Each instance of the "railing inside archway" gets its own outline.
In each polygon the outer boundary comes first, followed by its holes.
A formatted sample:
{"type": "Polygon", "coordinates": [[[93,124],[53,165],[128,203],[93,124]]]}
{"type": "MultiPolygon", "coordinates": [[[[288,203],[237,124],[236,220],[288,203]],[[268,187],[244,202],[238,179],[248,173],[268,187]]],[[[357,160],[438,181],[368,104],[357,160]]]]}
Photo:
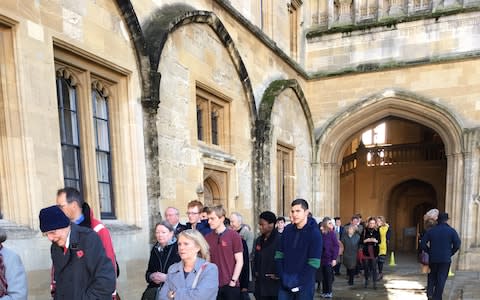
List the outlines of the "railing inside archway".
{"type": "Polygon", "coordinates": [[[421,162],[422,161],[446,161],[444,146],[440,144],[410,144],[388,145],[368,147],[362,148],[350,155],[343,158],[342,165],[340,169],[340,175],[343,176],[348,174],[356,169],[360,165],[368,167],[385,167],[395,165],[402,165],[421,162]]]}

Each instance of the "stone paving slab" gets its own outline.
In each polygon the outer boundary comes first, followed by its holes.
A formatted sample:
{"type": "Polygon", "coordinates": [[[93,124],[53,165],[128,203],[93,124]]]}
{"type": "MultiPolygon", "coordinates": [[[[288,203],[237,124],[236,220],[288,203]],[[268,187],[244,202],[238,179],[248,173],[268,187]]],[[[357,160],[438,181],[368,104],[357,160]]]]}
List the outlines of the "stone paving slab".
{"type": "MultiPolygon", "coordinates": [[[[336,276],[333,286],[333,299],[344,300],[378,299],[393,300],[427,300],[426,296],[427,274],[422,274],[414,256],[400,256],[399,261],[396,266],[385,266],[384,271],[384,278],[377,283],[377,290],[373,289],[371,283],[368,288],[364,288],[364,276],[356,278],[353,286],[348,286],[346,275],[336,276]]],[[[457,271],[454,276],[448,278],[446,284],[443,297],[444,300],[480,300],[480,272],[457,271]]],[[[322,299],[319,292],[317,292],[315,299],[322,299]]],[[[341,272],[346,273],[343,267],[341,272]]]]}

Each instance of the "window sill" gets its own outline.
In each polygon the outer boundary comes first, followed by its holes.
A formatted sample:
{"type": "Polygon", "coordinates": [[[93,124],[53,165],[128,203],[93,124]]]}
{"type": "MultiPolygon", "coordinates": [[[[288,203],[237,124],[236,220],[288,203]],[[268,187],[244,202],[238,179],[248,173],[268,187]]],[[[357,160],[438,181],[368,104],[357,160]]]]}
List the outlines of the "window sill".
{"type": "Polygon", "coordinates": [[[198,144],[199,148],[199,149],[203,156],[209,158],[221,161],[235,165],[236,163],[236,159],[231,155],[221,150],[212,148],[205,145],[198,144]]]}
{"type": "Polygon", "coordinates": [[[107,228],[111,233],[116,235],[129,234],[136,232],[138,232],[142,230],[143,229],[135,225],[126,224],[121,221],[117,220],[108,220],[102,219],[101,221],[107,228]]]}
{"type": "Polygon", "coordinates": [[[0,227],[4,229],[6,231],[7,235],[7,240],[22,239],[30,239],[34,237],[38,234],[39,231],[33,229],[27,226],[23,225],[16,224],[15,222],[7,220],[1,219],[0,222],[0,227]]]}

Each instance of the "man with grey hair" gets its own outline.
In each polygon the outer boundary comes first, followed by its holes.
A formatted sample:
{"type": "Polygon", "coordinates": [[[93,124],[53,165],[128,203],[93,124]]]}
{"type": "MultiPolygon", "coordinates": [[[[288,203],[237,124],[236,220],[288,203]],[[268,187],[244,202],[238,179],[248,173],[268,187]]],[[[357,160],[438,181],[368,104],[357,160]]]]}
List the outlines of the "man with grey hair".
{"type": "Polygon", "coordinates": [[[181,224],[179,221],[179,212],[177,208],[173,207],[169,207],[164,211],[164,216],[167,222],[173,227],[175,236],[176,236],[182,231],[187,229],[186,225],[181,224]]]}
{"type": "Polygon", "coordinates": [[[236,212],[232,212],[230,216],[230,222],[231,228],[239,233],[240,236],[246,241],[248,249],[248,250],[249,255],[252,251],[254,239],[254,235],[249,226],[248,225],[243,223],[243,217],[240,213],[236,212]]]}
{"type": "Polygon", "coordinates": [[[248,290],[250,278],[250,270],[249,265],[250,255],[252,251],[254,238],[253,232],[250,230],[249,226],[243,223],[243,218],[241,214],[237,212],[232,212],[230,216],[230,227],[235,231],[241,236],[244,249],[243,253],[244,261],[240,278],[240,283],[241,293],[248,297],[248,290]]]}

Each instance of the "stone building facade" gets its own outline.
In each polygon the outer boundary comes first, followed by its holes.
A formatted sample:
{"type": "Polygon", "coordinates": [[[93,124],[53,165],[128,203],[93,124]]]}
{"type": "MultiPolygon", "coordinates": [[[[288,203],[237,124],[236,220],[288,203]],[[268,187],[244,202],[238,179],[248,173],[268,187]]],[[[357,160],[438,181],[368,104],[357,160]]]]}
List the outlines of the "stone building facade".
{"type": "Polygon", "coordinates": [[[168,205],[178,207],[184,222],[187,202],[198,198],[208,205],[223,204],[229,212],[239,211],[252,226],[257,222],[255,216],[265,208],[287,216],[289,202],[298,196],[309,200],[314,216],[339,215],[346,222],[352,213],[386,216],[396,228],[395,249],[412,251],[418,216],[431,206],[447,210],[464,243],[454,265],[461,270],[475,268],[480,260],[480,184],[479,180],[480,70],[480,0],[202,0],[184,1],[162,0],[99,0],[72,1],[4,0],[0,5],[0,198],[1,226],[6,227],[10,237],[7,244],[21,255],[29,274],[31,299],[48,299],[49,243],[38,231],[38,211],[54,202],[55,191],[66,184],[79,187],[94,210],[111,229],[121,271],[118,290],[128,299],[138,298],[144,286],[144,270],[148,259],[152,228],[168,205]],[[366,143],[365,133],[377,137],[366,143]],[[387,126],[379,140],[379,126],[387,126]]]}

